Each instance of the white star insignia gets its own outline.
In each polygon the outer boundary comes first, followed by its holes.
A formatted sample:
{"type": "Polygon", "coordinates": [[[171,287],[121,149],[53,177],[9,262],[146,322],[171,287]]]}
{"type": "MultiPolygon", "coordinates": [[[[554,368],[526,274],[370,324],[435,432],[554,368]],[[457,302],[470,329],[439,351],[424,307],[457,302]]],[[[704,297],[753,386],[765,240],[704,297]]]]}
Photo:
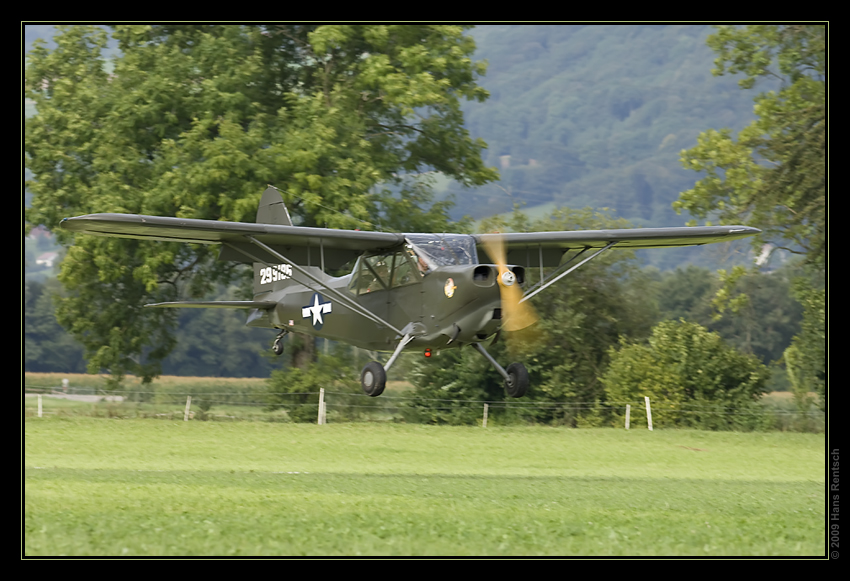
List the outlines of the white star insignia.
{"type": "Polygon", "coordinates": [[[332,312],[332,303],[329,301],[325,303],[319,303],[319,294],[315,293],[313,299],[313,304],[310,306],[302,307],[302,317],[307,318],[312,317],[312,325],[320,324],[324,323],[322,315],[327,314],[332,312]]]}

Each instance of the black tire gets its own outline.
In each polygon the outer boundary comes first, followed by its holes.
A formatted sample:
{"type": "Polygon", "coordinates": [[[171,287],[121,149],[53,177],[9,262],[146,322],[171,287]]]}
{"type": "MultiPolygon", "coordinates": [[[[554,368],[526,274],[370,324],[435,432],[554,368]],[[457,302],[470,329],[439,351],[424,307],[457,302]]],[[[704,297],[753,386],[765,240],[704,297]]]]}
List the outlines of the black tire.
{"type": "Polygon", "coordinates": [[[526,393],[529,385],[529,380],[528,373],[524,365],[520,363],[512,363],[506,370],[511,379],[505,381],[506,390],[509,396],[513,398],[523,397],[526,393]]]}
{"type": "Polygon", "coordinates": [[[382,365],[375,361],[371,361],[363,369],[361,373],[361,387],[366,394],[372,397],[376,397],[382,394],[385,388],[386,382],[386,373],[382,365]]]}
{"type": "Polygon", "coordinates": [[[278,338],[274,341],[272,349],[276,356],[280,356],[284,351],[284,346],[281,338],[278,338]]]}

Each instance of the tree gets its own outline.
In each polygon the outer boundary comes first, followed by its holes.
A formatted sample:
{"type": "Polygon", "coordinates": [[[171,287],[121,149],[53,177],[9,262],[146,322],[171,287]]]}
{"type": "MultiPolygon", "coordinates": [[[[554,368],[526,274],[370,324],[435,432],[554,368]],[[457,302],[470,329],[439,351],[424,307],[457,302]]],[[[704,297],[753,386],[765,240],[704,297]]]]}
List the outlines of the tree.
{"type": "Polygon", "coordinates": [[[753,412],[755,404],[762,394],[769,374],[766,367],[751,355],[745,355],[730,347],[716,334],[697,324],[680,321],[664,321],[654,327],[647,344],[623,341],[618,349],[612,348],[610,352],[611,362],[602,379],[607,400],[621,407],[625,403],[642,401],[645,396],[650,397],[654,424],[690,426],[713,429],[748,426],[749,417],[736,415],[741,412],[753,412]]]}
{"type": "MultiPolygon", "coordinates": [[[[317,361],[300,368],[294,367],[274,370],[258,394],[266,403],[269,410],[285,410],[289,420],[295,422],[316,422],[320,389],[324,389],[336,396],[348,394],[363,395],[360,387],[359,372],[352,361],[351,350],[348,346],[336,345],[332,352],[319,354],[317,361]]],[[[359,408],[379,405],[377,400],[365,397],[358,399],[355,406],[342,406],[334,412],[338,416],[350,419],[360,415],[359,408]]]]}
{"type": "MultiPolygon", "coordinates": [[[[707,174],[693,189],[684,192],[673,206],[701,218],[716,216],[723,223],[742,223],[761,228],[764,232],[754,240],[754,245],[770,240],[792,252],[802,253],[812,274],[795,282],[804,308],[804,332],[795,338],[794,367],[812,371],[807,376],[825,378],[825,338],[823,309],[816,306],[825,304],[823,277],[826,267],[825,125],[826,25],[760,25],[741,28],[724,26],[708,39],[709,45],[718,53],[716,75],[742,73],[746,76],[738,84],[745,89],[752,88],[760,77],[773,76],[783,81],[780,90],[760,94],[755,98],[757,119],[734,140],[728,130],[710,130],[700,135],[698,146],[681,154],[684,166],[707,174]]],[[[720,293],[731,296],[731,288],[744,274],[743,267],[737,267],[726,278],[720,293]]],[[[731,306],[737,310],[746,303],[747,295],[741,295],[731,306]]],[[[726,299],[719,295],[721,307],[726,299]]],[[[792,383],[799,379],[792,375],[792,383]]]]}
{"type": "Polygon", "coordinates": [[[816,392],[819,397],[818,403],[822,411],[826,408],[826,363],[825,346],[826,340],[825,309],[825,295],[802,280],[798,280],[794,287],[793,292],[804,308],[803,328],[800,334],[796,336],[784,354],[786,367],[799,408],[805,410],[809,392],[816,392]]]}
{"type": "Polygon", "coordinates": [[[826,66],[824,25],[760,25],[747,27],[721,26],[716,34],[709,36],[708,43],[717,53],[715,75],[743,73],[746,77],[738,83],[744,89],[752,88],[760,76],[778,77],[782,83],[780,90],[759,94],[755,99],[755,112],[758,117],[734,139],[729,129],[709,130],[699,136],[697,146],[680,154],[684,167],[707,174],[692,189],[682,193],[674,206],[679,212],[686,211],[699,218],[712,218],[726,224],[742,223],[760,228],[764,232],[754,243],[759,245],[770,239],[792,252],[805,252],[808,263],[820,271],[825,267],[826,228],[825,165],[825,92],[826,66]]]}
{"type": "Polygon", "coordinates": [[[663,273],[656,284],[660,317],[667,320],[683,319],[698,323],[711,331],[717,332],[726,342],[743,352],[756,355],[762,362],[768,365],[782,358],[782,354],[800,328],[802,308],[791,294],[791,279],[799,276],[801,270],[790,265],[769,273],[749,272],[738,281],[737,294],[728,298],[733,301],[742,296],[747,298],[736,313],[727,313],[721,317],[716,317],[712,302],[712,298],[721,286],[718,276],[710,271],[690,265],[686,268],[663,273]]]}
{"type": "MultiPolygon", "coordinates": [[[[277,332],[273,330],[261,330],[245,326],[245,312],[240,310],[204,309],[180,309],[178,317],[178,326],[175,332],[176,346],[162,362],[162,372],[167,375],[233,377],[267,377],[273,366],[271,352],[268,348],[277,332]]],[[[232,296],[229,291],[217,296],[215,300],[227,300],[232,296]]]]}
{"type": "Polygon", "coordinates": [[[53,278],[48,278],[43,283],[26,279],[25,284],[24,307],[24,367],[26,371],[39,372],[67,372],[82,373],[85,369],[82,347],[57,323],[51,296],[60,292],[59,283],[53,278]]]}
{"type": "MultiPolygon", "coordinates": [[[[37,44],[28,57],[24,95],[35,102],[38,113],[26,121],[26,166],[34,176],[26,185],[35,197],[26,215],[27,228],[40,224],[53,229],[64,217],[95,212],[118,212],[253,222],[260,194],[270,182],[281,190],[296,223],[335,228],[378,229],[385,223],[404,229],[407,215],[419,229],[446,230],[448,219],[446,204],[431,206],[429,191],[418,175],[437,170],[467,186],[484,184],[498,175],[481,161],[482,141],[471,139],[464,128],[459,99],[486,99],[487,93],[475,83],[485,66],[470,59],[475,45],[462,26],[399,25],[351,26],[124,25],[111,27],[121,52],[109,73],[101,56],[107,41],[106,31],[93,26],[61,26],[54,51],[37,44]]],[[[118,382],[127,371],[149,380],[159,373],[159,363],[173,347],[174,312],[141,308],[144,303],[203,296],[218,284],[251,275],[240,265],[216,262],[210,247],[79,236],[64,261],[60,278],[70,294],[59,304],[57,319],[85,345],[90,371],[108,368],[118,382]]]]}

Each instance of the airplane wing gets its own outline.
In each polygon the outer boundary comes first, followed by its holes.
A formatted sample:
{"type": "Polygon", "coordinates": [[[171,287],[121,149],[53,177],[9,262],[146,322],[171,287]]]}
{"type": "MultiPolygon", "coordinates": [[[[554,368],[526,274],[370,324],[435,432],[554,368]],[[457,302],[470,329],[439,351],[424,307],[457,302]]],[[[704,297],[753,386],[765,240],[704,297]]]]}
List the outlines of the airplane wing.
{"type": "MultiPolygon", "coordinates": [[[[269,263],[279,261],[245,240],[249,235],[299,264],[319,265],[321,251],[326,268],[337,268],[365,251],[377,251],[394,247],[404,242],[404,234],[304,227],[259,223],[246,223],[123,214],[92,214],[62,220],[59,226],[72,231],[94,235],[152,240],[173,241],[208,244],[224,244],[219,259],[252,262],[239,250],[244,250],[269,263]]],[[[758,234],[761,230],[744,226],[688,227],[483,234],[473,236],[480,251],[488,237],[501,237],[507,247],[507,263],[539,267],[541,258],[544,266],[558,266],[565,251],[572,249],[602,248],[613,242],[620,248],[656,248],[686,246],[729,241],[758,234]]]]}
{"type": "Polygon", "coordinates": [[[297,263],[319,265],[321,251],[327,268],[337,268],[365,251],[379,250],[396,246],[404,242],[403,234],[305,227],[259,223],[246,223],[111,213],[86,215],[62,220],[60,227],[76,232],[93,235],[151,240],[212,244],[225,243],[219,259],[246,262],[252,261],[234,248],[248,250],[251,254],[271,263],[280,262],[246,240],[246,236],[250,236],[274,249],[297,263]]]}
{"type": "Polygon", "coordinates": [[[535,232],[474,235],[477,245],[482,251],[484,242],[489,239],[502,239],[507,250],[507,263],[512,264],[524,264],[528,266],[539,266],[542,257],[543,266],[557,266],[565,252],[571,249],[602,248],[613,242],[616,248],[658,248],[688,246],[730,241],[759,234],[760,229],[744,226],[706,226],[697,227],[646,228],[576,231],[535,232]]]}

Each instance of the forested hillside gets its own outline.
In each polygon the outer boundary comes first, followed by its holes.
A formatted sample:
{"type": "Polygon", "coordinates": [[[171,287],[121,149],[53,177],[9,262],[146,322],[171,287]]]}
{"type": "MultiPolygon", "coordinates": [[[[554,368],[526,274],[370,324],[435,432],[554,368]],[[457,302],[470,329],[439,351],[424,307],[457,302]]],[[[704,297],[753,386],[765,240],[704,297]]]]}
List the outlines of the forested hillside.
{"type": "MultiPolygon", "coordinates": [[[[713,28],[705,25],[484,25],[470,31],[477,43],[476,55],[490,64],[481,84],[491,95],[484,103],[465,103],[464,113],[470,133],[487,141],[486,163],[500,169],[501,181],[456,196],[455,217],[468,214],[476,218],[509,210],[516,201],[535,214],[534,206],[609,207],[614,215],[644,226],[682,225],[687,218],[676,214],[670,206],[680,192],[692,186],[698,176],[680,166],[679,151],[695,146],[697,135],[707,128],[741,129],[754,118],[752,98],[757,91],[741,91],[733,77],[714,77],[711,73],[715,56],[705,43],[713,28]]],[[[448,191],[458,194],[464,190],[451,184],[448,191]]]]}

